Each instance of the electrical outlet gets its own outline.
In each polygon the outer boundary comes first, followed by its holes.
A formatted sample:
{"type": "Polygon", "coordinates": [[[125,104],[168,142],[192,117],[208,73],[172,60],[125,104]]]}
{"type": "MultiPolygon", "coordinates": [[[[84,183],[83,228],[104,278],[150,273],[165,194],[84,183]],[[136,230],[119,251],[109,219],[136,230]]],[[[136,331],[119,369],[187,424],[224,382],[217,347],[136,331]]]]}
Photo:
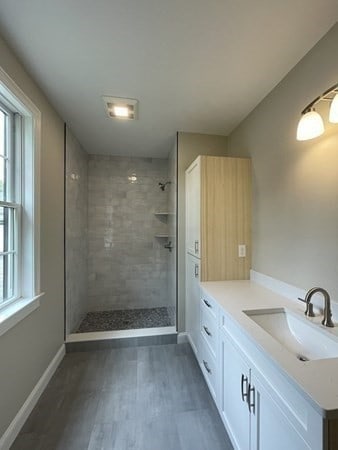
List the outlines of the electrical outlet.
{"type": "Polygon", "coordinates": [[[238,256],[241,257],[246,257],[246,246],[245,244],[241,244],[239,245],[238,246],[238,256]]]}

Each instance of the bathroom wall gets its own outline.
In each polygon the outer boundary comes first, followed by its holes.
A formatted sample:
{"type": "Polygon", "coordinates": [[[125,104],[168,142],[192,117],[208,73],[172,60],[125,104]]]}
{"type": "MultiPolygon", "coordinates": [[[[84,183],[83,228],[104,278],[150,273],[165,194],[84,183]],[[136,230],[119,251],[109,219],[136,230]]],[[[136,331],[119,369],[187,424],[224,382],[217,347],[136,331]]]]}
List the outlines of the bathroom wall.
{"type": "Polygon", "coordinates": [[[253,165],[253,269],[304,289],[308,289],[314,286],[322,286],[328,290],[334,300],[338,301],[338,126],[328,123],[328,103],[320,103],[317,109],[324,119],[326,130],[322,136],[308,141],[300,142],[296,141],[296,130],[301,112],[306,105],[328,88],[338,82],[338,58],[336,57],[338,44],[338,23],[328,33],[289,73],[280,83],[240,125],[229,137],[229,154],[237,156],[251,156],[253,165]]]}
{"type": "Polygon", "coordinates": [[[22,406],[40,378],[64,342],[64,185],[63,181],[64,167],[64,135],[63,122],[41,90],[16,57],[4,40],[0,36],[0,63],[2,68],[32,101],[42,113],[41,132],[41,199],[40,214],[41,222],[40,233],[41,255],[41,289],[45,294],[40,300],[40,307],[0,337],[0,406],[0,436],[3,434],[22,406]]]}
{"type": "Polygon", "coordinates": [[[228,140],[226,136],[212,135],[193,133],[179,132],[177,136],[178,158],[178,171],[177,175],[178,191],[178,203],[177,207],[178,221],[178,232],[177,246],[178,256],[177,261],[178,267],[177,271],[178,277],[178,331],[185,331],[185,238],[185,171],[198,155],[222,156],[226,156],[228,140]]]}
{"type": "Polygon", "coordinates": [[[172,245],[172,250],[168,256],[168,298],[170,306],[171,322],[176,324],[176,311],[177,289],[177,216],[176,212],[177,206],[177,142],[176,142],[168,157],[168,180],[172,181],[168,188],[168,213],[169,211],[168,220],[169,240],[172,245]]]}
{"type": "Polygon", "coordinates": [[[157,183],[168,181],[168,160],[164,159],[117,157],[90,155],[88,169],[88,298],[90,311],[121,309],[158,307],[168,305],[168,250],[163,247],[168,239],[155,237],[154,235],[168,233],[167,223],[154,215],[154,211],[168,211],[168,189],[162,191],[157,183]]]}
{"type": "Polygon", "coordinates": [[[66,333],[75,332],[88,310],[88,245],[87,241],[88,235],[88,214],[87,210],[88,200],[88,155],[82,148],[69,129],[67,127],[66,132],[66,203],[65,207],[66,237],[65,263],[66,267],[66,333]]]}

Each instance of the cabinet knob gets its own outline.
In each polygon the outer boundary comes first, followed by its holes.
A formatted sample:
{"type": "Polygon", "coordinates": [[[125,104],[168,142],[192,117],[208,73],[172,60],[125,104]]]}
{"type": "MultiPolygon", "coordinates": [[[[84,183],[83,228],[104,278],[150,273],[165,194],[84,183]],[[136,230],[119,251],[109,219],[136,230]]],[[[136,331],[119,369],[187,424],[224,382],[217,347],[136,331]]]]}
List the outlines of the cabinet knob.
{"type": "Polygon", "coordinates": [[[247,398],[247,402],[248,408],[250,413],[255,413],[255,387],[253,386],[249,383],[247,398]]]}

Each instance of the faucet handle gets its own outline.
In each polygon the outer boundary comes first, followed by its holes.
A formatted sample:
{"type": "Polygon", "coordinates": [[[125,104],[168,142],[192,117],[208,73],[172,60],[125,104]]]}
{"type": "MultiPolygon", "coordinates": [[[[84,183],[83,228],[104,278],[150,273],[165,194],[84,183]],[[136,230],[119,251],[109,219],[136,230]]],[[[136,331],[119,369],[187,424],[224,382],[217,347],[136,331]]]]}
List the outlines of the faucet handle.
{"type": "Polygon", "coordinates": [[[313,309],[313,304],[309,302],[308,303],[305,299],[299,298],[297,299],[305,303],[306,303],[306,309],[304,313],[306,316],[311,317],[315,317],[315,315],[313,309]]]}

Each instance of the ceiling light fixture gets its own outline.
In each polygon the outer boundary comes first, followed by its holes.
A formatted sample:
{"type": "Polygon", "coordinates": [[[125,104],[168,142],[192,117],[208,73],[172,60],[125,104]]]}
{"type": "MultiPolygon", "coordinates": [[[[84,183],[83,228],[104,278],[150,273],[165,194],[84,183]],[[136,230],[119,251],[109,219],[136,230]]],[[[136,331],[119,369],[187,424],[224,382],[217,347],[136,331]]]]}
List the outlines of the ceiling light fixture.
{"type": "Polygon", "coordinates": [[[109,118],[118,119],[125,119],[134,120],[138,118],[138,101],[135,99],[130,99],[117,97],[103,96],[103,100],[105,105],[106,112],[109,118]]]}
{"type": "Polygon", "coordinates": [[[309,140],[319,136],[324,133],[324,124],[322,118],[319,113],[315,111],[314,107],[318,102],[322,101],[326,101],[331,102],[330,110],[329,115],[329,121],[333,123],[338,123],[338,83],[326,91],[320,96],[313,100],[310,104],[306,106],[302,112],[302,116],[298,124],[297,131],[297,140],[301,141],[305,140],[309,140]]]}
{"type": "Polygon", "coordinates": [[[129,108],[126,106],[115,106],[114,105],[113,110],[115,117],[126,118],[130,117],[129,116],[129,108]]]}

